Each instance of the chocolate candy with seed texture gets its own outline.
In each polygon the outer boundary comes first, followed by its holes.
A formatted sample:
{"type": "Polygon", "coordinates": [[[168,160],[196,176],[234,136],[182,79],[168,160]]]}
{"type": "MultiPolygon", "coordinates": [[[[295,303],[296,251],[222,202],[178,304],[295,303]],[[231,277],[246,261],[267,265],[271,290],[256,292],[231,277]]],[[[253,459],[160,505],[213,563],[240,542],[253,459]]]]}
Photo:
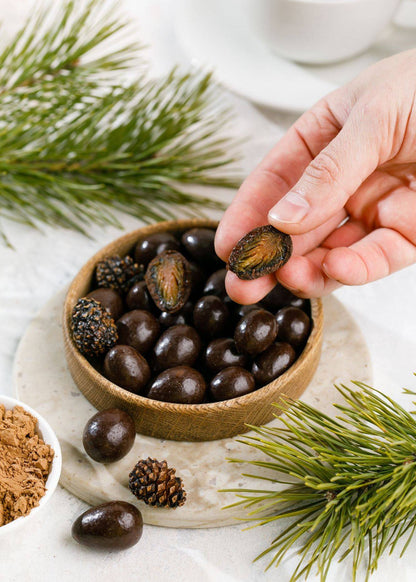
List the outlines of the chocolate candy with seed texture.
{"type": "Polygon", "coordinates": [[[231,252],[228,262],[229,269],[235,273],[240,279],[247,280],[255,279],[274,272],[283,266],[289,259],[292,253],[292,241],[290,235],[282,232],[270,225],[266,225],[254,229],[240,239],[231,252]]]}
{"type": "Polygon", "coordinates": [[[153,259],[148,265],[145,276],[146,285],[151,296],[157,307],[162,311],[167,311],[173,313],[180,310],[184,306],[190,295],[191,289],[191,274],[189,265],[185,258],[179,252],[173,251],[165,251],[153,259]]]}

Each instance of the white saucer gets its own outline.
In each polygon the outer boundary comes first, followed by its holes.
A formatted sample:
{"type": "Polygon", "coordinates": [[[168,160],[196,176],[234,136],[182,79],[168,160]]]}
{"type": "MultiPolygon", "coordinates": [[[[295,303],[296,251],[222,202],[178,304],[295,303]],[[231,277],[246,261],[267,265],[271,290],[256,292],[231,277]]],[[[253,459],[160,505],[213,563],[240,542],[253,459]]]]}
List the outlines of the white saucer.
{"type": "MultiPolygon", "coordinates": [[[[139,458],[151,457],[161,460],[165,458],[183,480],[187,494],[187,501],[184,506],[174,511],[149,506],[137,501],[145,523],[177,528],[205,528],[232,525],[247,518],[246,510],[242,506],[224,511],[222,507],[236,501],[234,493],[223,493],[218,490],[239,488],[252,489],[256,483],[255,479],[246,474],[247,466],[226,461],[228,457],[256,460],[266,460],[258,449],[245,446],[235,438],[201,442],[188,442],[172,441],[137,435],[133,448],[122,460],[112,464],[98,464],[86,455],[82,442],[82,434],[87,421],[96,411],[76,387],[65,362],[62,326],[62,310],[67,288],[53,297],[34,318],[22,338],[16,353],[14,369],[14,387],[19,398],[47,418],[56,432],[62,451],[63,463],[60,483],[68,490],[91,505],[117,499],[132,503],[137,502],[128,488],[128,474],[139,458]]],[[[335,297],[324,298],[324,324],[322,354],[316,373],[301,399],[329,415],[336,413],[332,403],[343,401],[333,386],[349,382],[353,370],[355,380],[372,384],[372,374],[368,350],[360,330],[348,312],[335,297]]],[[[267,426],[281,425],[280,419],[274,419],[267,426]]],[[[210,577],[209,581],[217,581],[219,577],[210,577]]]]}
{"type": "Polygon", "coordinates": [[[344,62],[326,66],[307,66],[295,64],[272,52],[256,35],[247,17],[248,12],[244,9],[246,0],[176,0],[174,12],[174,23],[177,39],[192,62],[201,67],[212,69],[218,81],[233,91],[260,105],[292,112],[302,112],[309,108],[320,98],[337,87],[347,82],[371,64],[390,55],[415,47],[416,43],[416,28],[408,28],[416,25],[416,2],[405,1],[395,20],[400,26],[392,26],[372,48],[362,55],[344,62]]]}

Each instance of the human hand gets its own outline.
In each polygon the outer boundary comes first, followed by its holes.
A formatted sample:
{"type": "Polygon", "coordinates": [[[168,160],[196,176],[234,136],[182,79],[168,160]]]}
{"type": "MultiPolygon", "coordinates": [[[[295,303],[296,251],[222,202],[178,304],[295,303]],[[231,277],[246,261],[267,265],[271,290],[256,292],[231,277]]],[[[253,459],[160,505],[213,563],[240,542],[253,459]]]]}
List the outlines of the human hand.
{"type": "Polygon", "coordinates": [[[268,293],[278,281],[301,297],[314,297],[328,294],[341,285],[361,285],[383,277],[416,262],[416,49],[379,62],[367,70],[350,83],[330,94],[301,116],[255,170],[247,178],[221,220],[216,237],[216,249],[219,256],[226,261],[235,243],[245,234],[257,226],[269,223],[293,237],[294,253],[288,262],[275,274],[251,281],[240,281],[233,272],[227,272],[226,283],[228,294],[237,302],[246,304],[255,303],[268,293]]]}

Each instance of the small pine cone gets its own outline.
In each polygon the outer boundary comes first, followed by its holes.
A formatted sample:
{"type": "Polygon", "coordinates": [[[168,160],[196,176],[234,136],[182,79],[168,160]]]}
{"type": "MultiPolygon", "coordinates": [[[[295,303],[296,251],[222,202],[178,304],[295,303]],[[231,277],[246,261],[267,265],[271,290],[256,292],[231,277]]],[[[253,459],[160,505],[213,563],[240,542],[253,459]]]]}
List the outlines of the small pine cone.
{"type": "Polygon", "coordinates": [[[96,279],[99,287],[103,287],[112,288],[118,291],[126,292],[137,282],[143,280],[144,276],[144,267],[135,262],[130,256],[126,256],[123,260],[120,256],[116,255],[104,260],[98,263],[96,269],[96,279]]]}
{"type": "Polygon", "coordinates": [[[147,460],[139,460],[129,475],[129,487],[133,494],[139,499],[152,506],[175,508],[184,504],[186,500],[186,493],[183,488],[182,479],[175,476],[176,469],[169,469],[165,460],[160,462],[149,457],[147,460]]]}
{"type": "Polygon", "coordinates": [[[88,357],[95,357],[103,354],[116,344],[118,337],[117,328],[114,321],[108,313],[102,306],[100,302],[87,298],[80,298],[73,308],[71,322],[72,337],[77,347],[82,354],[88,357]]]}

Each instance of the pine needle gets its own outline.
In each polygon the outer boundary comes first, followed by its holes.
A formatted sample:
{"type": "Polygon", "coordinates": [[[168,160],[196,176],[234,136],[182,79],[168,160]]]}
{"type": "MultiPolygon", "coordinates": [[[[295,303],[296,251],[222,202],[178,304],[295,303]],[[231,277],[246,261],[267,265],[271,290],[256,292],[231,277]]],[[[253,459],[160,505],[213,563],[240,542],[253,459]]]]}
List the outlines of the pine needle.
{"type": "Polygon", "coordinates": [[[346,402],[335,406],[341,414],[335,420],[301,401],[284,400],[275,406],[282,412],[283,427],[251,427],[258,436],[240,438],[239,442],[255,447],[270,457],[272,462],[249,461],[229,459],[233,462],[245,462],[255,466],[262,466],[275,471],[275,479],[257,474],[249,476],[290,486],[283,489],[257,490],[233,489],[239,500],[232,506],[241,505],[250,510],[248,515],[260,525],[289,519],[289,524],[256,559],[272,554],[273,558],[268,566],[278,566],[285,558],[289,549],[298,548],[299,560],[289,582],[305,578],[316,568],[322,582],[326,580],[330,566],[337,558],[340,562],[352,554],[352,579],[356,580],[358,568],[363,564],[364,553],[368,552],[366,567],[366,580],[375,569],[382,555],[395,549],[399,542],[403,541],[402,556],[410,542],[416,530],[416,413],[409,413],[391,398],[360,382],[353,382],[358,390],[343,385],[336,387],[346,402]],[[265,506],[271,514],[264,517],[265,506]]]}
{"type": "Polygon", "coordinates": [[[209,75],[182,73],[175,71],[160,81],[149,80],[143,73],[139,46],[130,40],[133,33],[114,8],[103,8],[101,0],[68,0],[48,5],[31,17],[12,41],[0,51],[0,216],[35,227],[42,223],[70,228],[87,233],[90,223],[119,225],[113,211],[126,212],[146,222],[186,215],[202,214],[202,209],[223,207],[219,202],[184,191],[182,184],[199,184],[235,188],[237,180],[226,167],[235,160],[228,153],[233,144],[218,134],[230,118],[230,113],[222,104],[221,95],[209,75]],[[126,71],[136,71],[137,80],[129,82],[126,71]]]}

